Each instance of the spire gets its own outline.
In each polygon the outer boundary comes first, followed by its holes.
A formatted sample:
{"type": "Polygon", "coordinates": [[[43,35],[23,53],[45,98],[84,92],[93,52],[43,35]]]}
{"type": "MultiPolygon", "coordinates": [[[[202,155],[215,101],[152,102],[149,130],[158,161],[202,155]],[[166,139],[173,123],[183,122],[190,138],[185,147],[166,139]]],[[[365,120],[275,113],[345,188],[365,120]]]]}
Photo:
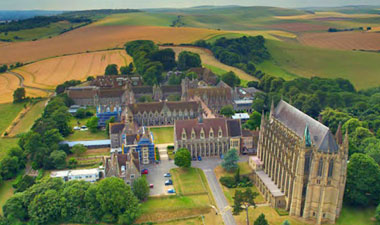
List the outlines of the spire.
{"type": "Polygon", "coordinates": [[[348,146],[348,141],[349,137],[348,132],[348,128],[346,127],[345,137],[343,142],[345,146],[349,147],[348,146]]]}
{"type": "Polygon", "coordinates": [[[336,131],[335,138],[336,140],[339,145],[341,145],[343,142],[342,130],[342,126],[341,121],[338,126],[337,133],[336,131]]]}
{"type": "Polygon", "coordinates": [[[289,96],[289,104],[292,105],[292,98],[293,97],[289,96]]]}
{"type": "Polygon", "coordinates": [[[274,100],[272,99],[271,107],[270,112],[270,117],[273,117],[274,113],[274,100]]]}
{"type": "Polygon", "coordinates": [[[311,147],[311,141],[309,129],[308,124],[306,124],[304,135],[305,145],[307,147],[311,147]]]}

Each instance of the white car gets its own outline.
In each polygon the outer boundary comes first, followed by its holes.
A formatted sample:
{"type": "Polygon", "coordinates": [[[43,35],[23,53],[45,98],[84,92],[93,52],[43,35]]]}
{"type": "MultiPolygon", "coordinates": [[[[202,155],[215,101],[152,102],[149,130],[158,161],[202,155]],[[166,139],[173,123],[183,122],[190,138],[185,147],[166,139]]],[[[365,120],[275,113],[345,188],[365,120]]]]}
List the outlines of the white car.
{"type": "Polygon", "coordinates": [[[80,130],[81,128],[77,126],[76,126],[72,129],[76,130],[80,130]]]}

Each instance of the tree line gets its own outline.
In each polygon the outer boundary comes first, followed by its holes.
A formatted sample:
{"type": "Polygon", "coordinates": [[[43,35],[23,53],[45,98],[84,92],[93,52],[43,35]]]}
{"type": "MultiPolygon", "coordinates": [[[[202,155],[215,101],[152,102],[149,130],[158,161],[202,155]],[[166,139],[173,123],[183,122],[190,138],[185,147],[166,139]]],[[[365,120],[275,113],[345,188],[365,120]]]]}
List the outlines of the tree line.
{"type": "Polygon", "coordinates": [[[172,49],[168,48],[160,50],[158,46],[153,41],[145,40],[137,40],[125,44],[125,48],[127,53],[132,56],[136,70],[142,77],[144,81],[147,85],[152,85],[161,83],[165,78],[163,75],[163,71],[169,71],[177,68],[183,71],[193,67],[201,67],[201,60],[199,55],[195,53],[185,51],[180,53],[178,57],[178,62],[176,62],[175,57],[175,53],[172,49]]]}

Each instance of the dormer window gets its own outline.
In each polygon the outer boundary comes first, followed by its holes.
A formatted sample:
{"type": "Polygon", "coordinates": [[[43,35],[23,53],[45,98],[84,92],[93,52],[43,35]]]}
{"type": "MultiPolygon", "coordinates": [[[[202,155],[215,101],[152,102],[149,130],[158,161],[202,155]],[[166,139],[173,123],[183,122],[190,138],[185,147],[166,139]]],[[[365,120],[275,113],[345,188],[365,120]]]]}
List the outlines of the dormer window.
{"type": "Polygon", "coordinates": [[[205,135],[203,128],[200,133],[200,138],[203,139],[204,139],[205,135]]]}
{"type": "Polygon", "coordinates": [[[182,135],[182,140],[186,140],[186,133],[184,129],[183,128],[182,135]]]}
{"type": "Polygon", "coordinates": [[[222,130],[220,128],[218,132],[218,137],[221,138],[222,136],[222,130]]]}
{"type": "Polygon", "coordinates": [[[212,138],[214,137],[214,133],[212,129],[211,129],[209,133],[209,137],[212,138]]]}
{"type": "Polygon", "coordinates": [[[192,130],[191,137],[193,139],[195,139],[195,132],[196,131],[192,130]]]}

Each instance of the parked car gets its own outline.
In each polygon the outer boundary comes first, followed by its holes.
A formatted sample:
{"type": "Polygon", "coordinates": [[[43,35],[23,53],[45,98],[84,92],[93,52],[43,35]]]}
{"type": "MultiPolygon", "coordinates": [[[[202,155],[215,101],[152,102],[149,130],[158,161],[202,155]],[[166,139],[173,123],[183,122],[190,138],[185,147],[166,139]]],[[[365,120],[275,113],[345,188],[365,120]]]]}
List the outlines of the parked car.
{"type": "Polygon", "coordinates": [[[202,161],[202,157],[200,156],[198,156],[198,161],[202,161]]]}
{"type": "Polygon", "coordinates": [[[176,193],[174,189],[168,189],[168,191],[166,191],[170,194],[172,194],[176,193]]]}
{"type": "Polygon", "coordinates": [[[172,185],[173,184],[172,180],[168,179],[170,180],[165,181],[165,186],[172,185]]]}
{"type": "Polygon", "coordinates": [[[193,155],[192,161],[196,161],[198,159],[194,156],[193,155]]]}
{"type": "Polygon", "coordinates": [[[80,127],[76,126],[72,129],[76,130],[80,130],[80,127]]]}
{"type": "Polygon", "coordinates": [[[171,177],[171,174],[170,173],[166,173],[165,172],[164,177],[171,177]]]}
{"type": "Polygon", "coordinates": [[[141,172],[141,174],[148,174],[149,173],[148,169],[143,169],[141,172]]]}
{"type": "Polygon", "coordinates": [[[221,159],[224,159],[224,155],[222,153],[220,156],[221,159]]]}
{"type": "Polygon", "coordinates": [[[83,125],[82,127],[81,125],[81,129],[87,129],[87,126],[83,125]]]}
{"type": "Polygon", "coordinates": [[[152,184],[149,185],[150,188],[154,188],[154,185],[152,184]]]}

